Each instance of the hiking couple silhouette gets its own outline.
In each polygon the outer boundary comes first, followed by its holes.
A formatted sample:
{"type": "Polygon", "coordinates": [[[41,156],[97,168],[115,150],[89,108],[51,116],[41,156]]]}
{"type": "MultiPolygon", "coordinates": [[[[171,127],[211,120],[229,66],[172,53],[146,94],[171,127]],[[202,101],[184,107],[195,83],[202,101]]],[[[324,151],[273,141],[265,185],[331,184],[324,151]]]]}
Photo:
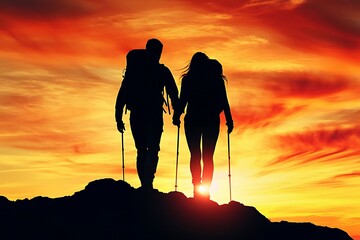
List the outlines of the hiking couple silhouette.
{"type": "MultiPolygon", "coordinates": [[[[194,197],[199,197],[198,188],[203,185],[209,190],[212,181],[214,168],[213,157],[220,128],[220,113],[224,110],[229,135],[234,127],[224,82],[226,79],[223,74],[222,66],[217,60],[209,58],[205,53],[197,52],[193,55],[181,78],[181,86],[180,97],[172,72],[164,65],[159,63],[163,48],[163,44],[157,39],[149,39],[146,44],[146,48],[132,50],[126,55],[127,62],[126,71],[118,93],[115,109],[115,115],[118,131],[122,133],[126,130],[122,119],[124,106],[130,110],[130,126],[137,152],[136,166],[142,189],[149,190],[153,189],[153,183],[159,159],[158,154],[160,150],[160,142],[163,129],[163,106],[165,101],[170,114],[170,106],[164,97],[164,88],[171,101],[171,105],[174,111],[173,116],[173,124],[180,128],[181,123],[180,118],[186,108],[184,123],[185,134],[190,154],[190,169],[192,176],[192,182],[194,186],[194,197]],[[203,161],[203,168],[200,166],[203,161]]],[[[205,198],[210,198],[208,191],[205,198]]]]}

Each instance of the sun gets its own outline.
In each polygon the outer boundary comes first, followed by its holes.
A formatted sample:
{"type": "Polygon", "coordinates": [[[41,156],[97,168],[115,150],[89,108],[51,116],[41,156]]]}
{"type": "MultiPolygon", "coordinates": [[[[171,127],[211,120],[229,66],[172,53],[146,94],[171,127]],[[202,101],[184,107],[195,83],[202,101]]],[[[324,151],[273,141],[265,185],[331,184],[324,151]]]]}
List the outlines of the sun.
{"type": "Polygon", "coordinates": [[[199,185],[198,191],[199,193],[204,194],[208,191],[207,187],[206,187],[202,185],[200,187],[199,185]]]}
{"type": "Polygon", "coordinates": [[[203,196],[208,196],[210,191],[210,190],[209,186],[204,185],[200,185],[197,190],[198,192],[199,193],[203,196]]]}

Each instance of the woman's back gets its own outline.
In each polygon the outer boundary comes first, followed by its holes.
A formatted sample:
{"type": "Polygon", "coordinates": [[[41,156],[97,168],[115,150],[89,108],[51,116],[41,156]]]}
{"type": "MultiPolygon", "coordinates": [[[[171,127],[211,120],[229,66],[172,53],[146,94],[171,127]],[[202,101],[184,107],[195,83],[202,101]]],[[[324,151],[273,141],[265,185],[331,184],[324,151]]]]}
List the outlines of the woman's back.
{"type": "Polygon", "coordinates": [[[224,93],[224,82],[221,74],[218,74],[213,67],[212,60],[209,60],[207,66],[201,74],[196,74],[185,76],[183,79],[184,88],[187,88],[188,92],[188,100],[186,121],[206,122],[218,117],[222,110],[223,110],[222,105],[224,93]]]}

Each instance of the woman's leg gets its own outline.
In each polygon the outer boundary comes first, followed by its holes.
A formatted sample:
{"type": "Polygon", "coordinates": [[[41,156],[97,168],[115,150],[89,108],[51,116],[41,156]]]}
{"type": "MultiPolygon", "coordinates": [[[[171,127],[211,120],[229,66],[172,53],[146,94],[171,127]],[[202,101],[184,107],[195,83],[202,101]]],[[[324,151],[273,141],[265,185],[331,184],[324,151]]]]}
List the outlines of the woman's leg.
{"type": "Polygon", "coordinates": [[[188,146],[190,153],[190,169],[192,176],[192,182],[195,188],[195,186],[200,185],[201,179],[201,162],[200,164],[201,158],[200,142],[201,136],[201,129],[197,126],[185,121],[185,133],[188,146]]]}
{"type": "Polygon", "coordinates": [[[204,186],[210,187],[212,180],[213,176],[214,166],[213,157],[217,141],[219,134],[219,128],[220,120],[218,119],[213,119],[215,120],[205,126],[202,138],[203,160],[203,174],[202,178],[204,186]]]}

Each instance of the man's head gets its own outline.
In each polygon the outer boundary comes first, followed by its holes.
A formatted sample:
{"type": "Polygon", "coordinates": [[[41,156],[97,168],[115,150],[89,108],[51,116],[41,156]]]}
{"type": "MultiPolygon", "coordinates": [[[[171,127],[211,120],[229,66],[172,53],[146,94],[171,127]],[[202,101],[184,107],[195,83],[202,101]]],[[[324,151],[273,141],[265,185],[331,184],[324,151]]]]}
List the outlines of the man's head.
{"type": "Polygon", "coordinates": [[[158,63],[160,59],[163,47],[163,45],[158,39],[152,38],[154,39],[149,39],[146,44],[146,50],[151,60],[158,63]]]}

